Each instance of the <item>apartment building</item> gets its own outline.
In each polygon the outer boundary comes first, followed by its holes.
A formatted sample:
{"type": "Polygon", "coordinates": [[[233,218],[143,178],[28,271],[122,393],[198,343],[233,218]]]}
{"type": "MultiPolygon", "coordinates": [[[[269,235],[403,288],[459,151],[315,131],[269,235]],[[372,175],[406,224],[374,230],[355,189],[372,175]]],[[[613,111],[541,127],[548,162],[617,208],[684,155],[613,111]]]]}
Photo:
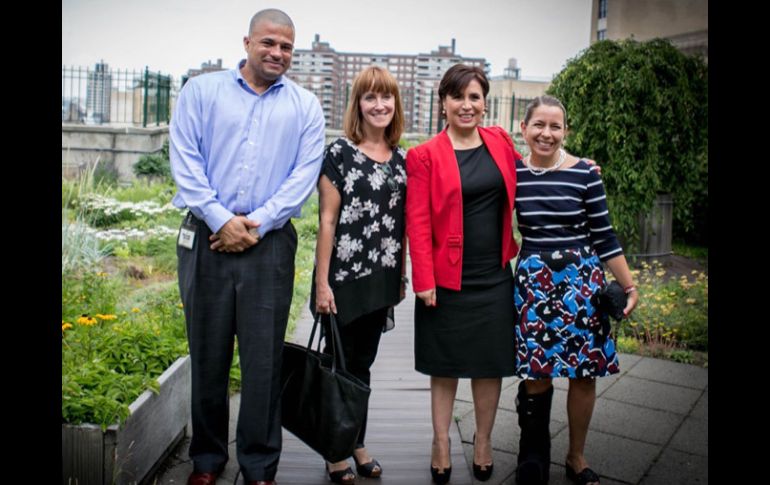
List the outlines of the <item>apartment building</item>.
{"type": "Polygon", "coordinates": [[[484,58],[468,58],[456,54],[455,38],[449,46],[439,46],[438,50],[415,55],[407,54],[386,54],[351,52],[338,52],[316,34],[311,49],[295,49],[292,64],[287,74],[290,78],[316,95],[321,103],[328,128],[341,129],[350,90],[355,75],[363,68],[372,65],[385,66],[393,75],[399,84],[405,116],[405,128],[407,132],[429,134],[437,132],[440,127],[437,90],[441,78],[448,68],[457,63],[479,66],[489,73],[489,66],[484,58]]]}

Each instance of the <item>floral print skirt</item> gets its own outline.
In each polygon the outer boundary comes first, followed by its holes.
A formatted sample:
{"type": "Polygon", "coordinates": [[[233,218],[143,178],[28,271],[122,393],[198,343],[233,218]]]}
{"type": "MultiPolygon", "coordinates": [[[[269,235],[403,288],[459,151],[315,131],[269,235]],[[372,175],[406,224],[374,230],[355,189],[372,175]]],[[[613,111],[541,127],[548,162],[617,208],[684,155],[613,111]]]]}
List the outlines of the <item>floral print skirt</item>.
{"type": "Polygon", "coordinates": [[[605,376],[619,372],[618,359],[608,316],[600,313],[591,303],[591,296],[606,284],[604,271],[598,256],[588,247],[542,252],[523,253],[519,255],[515,273],[514,301],[517,311],[516,332],[516,368],[518,376],[525,379],[536,379],[554,377],[565,377],[572,378],[605,376]]]}

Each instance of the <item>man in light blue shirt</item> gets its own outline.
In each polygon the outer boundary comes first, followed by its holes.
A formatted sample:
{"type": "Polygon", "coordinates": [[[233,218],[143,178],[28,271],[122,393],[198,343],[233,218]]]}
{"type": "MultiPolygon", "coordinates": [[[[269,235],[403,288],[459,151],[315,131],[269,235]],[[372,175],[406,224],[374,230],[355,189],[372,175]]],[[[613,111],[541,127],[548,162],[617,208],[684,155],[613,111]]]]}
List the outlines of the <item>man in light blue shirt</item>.
{"type": "Polygon", "coordinates": [[[228,459],[228,377],[233,354],[234,338],[237,334],[242,378],[240,411],[237,428],[237,456],[246,484],[273,483],[281,451],[281,428],[279,416],[281,354],[293,289],[297,235],[289,219],[300,214],[301,207],[318,180],[324,145],[324,116],[316,97],[284,76],[291,63],[295,29],[289,16],[277,9],[266,9],[255,14],[243,41],[247,56],[236,69],[193,77],[181,91],[170,127],[171,168],[178,190],[172,202],[191,211],[181,226],[177,249],[180,291],[185,312],[192,367],[192,438],[189,452],[194,467],[187,484],[198,485],[215,484],[228,459]]]}

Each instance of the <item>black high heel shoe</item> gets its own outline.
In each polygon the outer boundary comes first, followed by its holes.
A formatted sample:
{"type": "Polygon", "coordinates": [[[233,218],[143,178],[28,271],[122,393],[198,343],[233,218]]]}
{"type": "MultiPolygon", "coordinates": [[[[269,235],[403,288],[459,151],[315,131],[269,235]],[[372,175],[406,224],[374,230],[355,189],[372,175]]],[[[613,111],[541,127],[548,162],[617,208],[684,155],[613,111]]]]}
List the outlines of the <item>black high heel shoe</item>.
{"type": "Polygon", "coordinates": [[[354,454],[353,458],[356,465],[356,472],[361,476],[369,478],[377,478],[381,476],[382,472],[382,468],[379,462],[375,459],[373,459],[369,462],[360,465],[354,454]]]}
{"type": "Polygon", "coordinates": [[[329,480],[334,483],[344,485],[355,485],[355,475],[351,467],[347,467],[346,469],[334,471],[330,471],[328,463],[326,465],[326,471],[328,472],[329,480]]]}
{"type": "MultiPolygon", "coordinates": [[[[488,465],[480,465],[476,464],[474,459],[473,466],[473,473],[475,478],[480,481],[485,481],[489,480],[492,474],[493,470],[493,462],[488,465]],[[482,467],[486,467],[483,470],[482,467]]],[[[473,440],[474,448],[475,452],[475,438],[476,436],[474,432],[473,440]]]]}
{"type": "Polygon", "coordinates": [[[444,485],[448,483],[451,477],[452,465],[447,468],[440,469],[431,465],[430,469],[433,482],[438,485],[444,485]]]}
{"type": "MultiPolygon", "coordinates": [[[[449,482],[451,476],[452,466],[445,468],[434,467],[431,462],[430,470],[432,479],[435,484],[440,485],[444,485],[449,482]]],[[[451,439],[449,439],[450,455],[451,460],[451,439]]]]}
{"type": "Polygon", "coordinates": [[[568,464],[570,463],[565,463],[566,475],[570,480],[579,485],[584,485],[590,483],[600,483],[600,477],[593,470],[588,467],[584,468],[579,474],[568,464]]]}

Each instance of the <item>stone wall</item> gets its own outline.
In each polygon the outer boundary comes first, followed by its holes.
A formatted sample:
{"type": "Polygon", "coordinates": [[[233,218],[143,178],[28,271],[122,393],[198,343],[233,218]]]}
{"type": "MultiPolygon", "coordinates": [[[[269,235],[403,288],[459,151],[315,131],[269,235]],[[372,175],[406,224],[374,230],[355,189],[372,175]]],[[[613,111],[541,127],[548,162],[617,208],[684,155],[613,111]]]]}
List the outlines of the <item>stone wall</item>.
{"type": "MultiPolygon", "coordinates": [[[[98,161],[100,168],[114,171],[117,175],[118,181],[122,183],[128,183],[134,180],[133,166],[143,154],[159,152],[168,137],[168,126],[148,128],[126,127],[112,127],[62,123],[62,178],[77,178],[84,171],[91,168],[98,161]]],[[[404,134],[401,139],[416,143],[426,140],[428,136],[421,134],[404,134]]],[[[326,143],[345,134],[340,130],[326,130],[326,143]]]]}
{"type": "Polygon", "coordinates": [[[62,123],[62,178],[77,178],[84,170],[89,169],[98,161],[100,167],[115,171],[119,182],[130,182],[135,178],[132,168],[143,154],[159,152],[168,136],[168,126],[148,128],[95,126],[62,123]]]}

